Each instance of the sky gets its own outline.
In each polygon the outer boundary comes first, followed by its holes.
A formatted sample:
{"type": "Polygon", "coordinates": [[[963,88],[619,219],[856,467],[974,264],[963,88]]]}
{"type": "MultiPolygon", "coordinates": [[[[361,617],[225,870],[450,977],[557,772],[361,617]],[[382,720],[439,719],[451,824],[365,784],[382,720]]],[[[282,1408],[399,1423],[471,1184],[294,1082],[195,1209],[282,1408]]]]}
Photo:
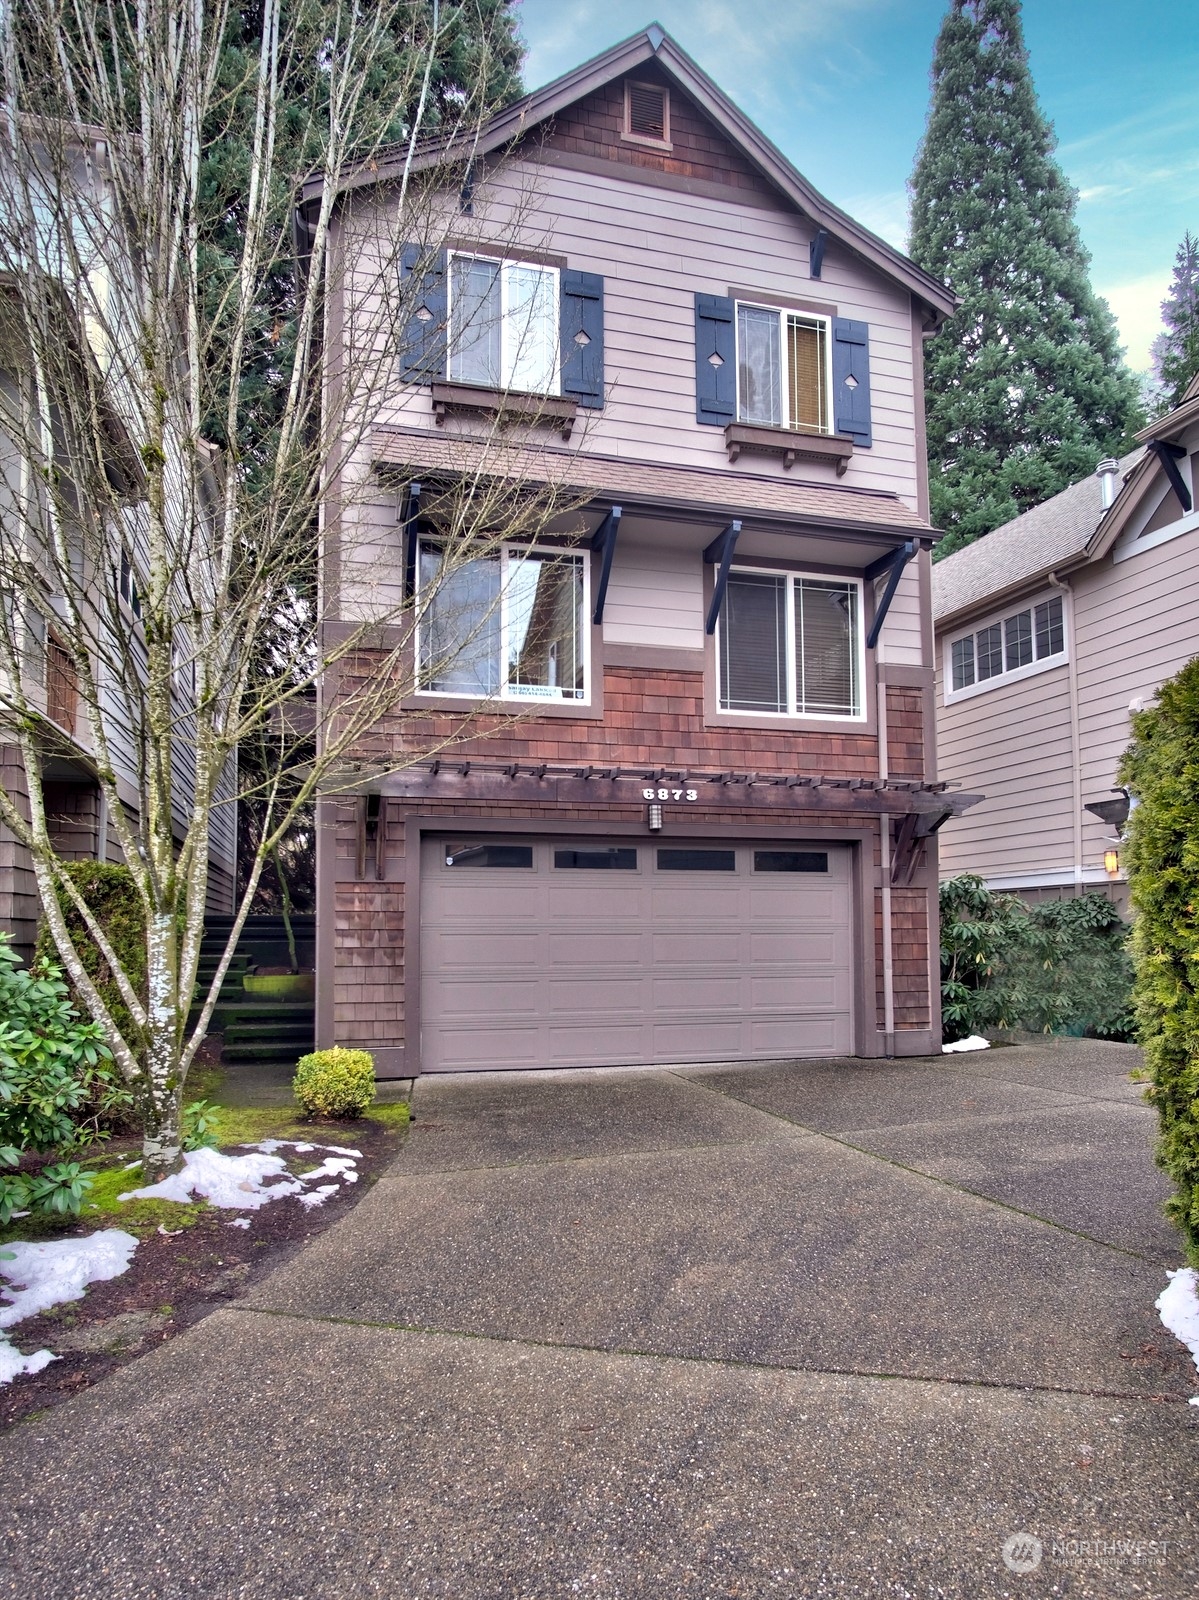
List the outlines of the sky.
{"type": "MultiPolygon", "coordinates": [[[[929,69],[946,0],[603,0],[517,0],[527,51],[525,86],[536,88],[654,21],[659,22],[820,191],[901,249],[906,244],[907,184],[928,109],[929,69]]],[[[1177,247],[1187,229],[1199,234],[1199,31],[1186,0],[1025,0],[1024,25],[1032,73],[1043,111],[1057,130],[1059,163],[1079,193],[1078,224],[1092,259],[1092,283],[1115,312],[1131,367],[1145,370],[1177,247]]]]}

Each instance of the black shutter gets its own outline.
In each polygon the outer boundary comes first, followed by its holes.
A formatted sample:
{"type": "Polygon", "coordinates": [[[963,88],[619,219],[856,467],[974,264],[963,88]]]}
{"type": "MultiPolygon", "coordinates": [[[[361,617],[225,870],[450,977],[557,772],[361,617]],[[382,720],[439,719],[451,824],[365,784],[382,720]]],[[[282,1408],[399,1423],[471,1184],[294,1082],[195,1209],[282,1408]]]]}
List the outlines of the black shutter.
{"type": "Polygon", "coordinates": [[[735,308],[733,299],[697,293],[695,298],[696,360],[696,401],[698,422],[721,427],[734,420],[736,412],[736,374],[734,322],[735,308]]]}
{"type": "Polygon", "coordinates": [[[868,448],[872,445],[868,323],[836,317],[833,321],[833,374],[834,430],[837,434],[851,437],[857,447],[868,448]]]}
{"type": "Polygon", "coordinates": [[[401,249],[401,275],[406,315],[399,355],[401,380],[412,382],[428,382],[446,377],[448,341],[447,259],[445,250],[430,253],[418,245],[408,244],[401,249]]]}
{"type": "Polygon", "coordinates": [[[563,270],[561,276],[560,344],[561,350],[561,386],[563,395],[574,399],[583,407],[602,408],[604,403],[603,280],[601,275],[573,270],[563,270]]]}

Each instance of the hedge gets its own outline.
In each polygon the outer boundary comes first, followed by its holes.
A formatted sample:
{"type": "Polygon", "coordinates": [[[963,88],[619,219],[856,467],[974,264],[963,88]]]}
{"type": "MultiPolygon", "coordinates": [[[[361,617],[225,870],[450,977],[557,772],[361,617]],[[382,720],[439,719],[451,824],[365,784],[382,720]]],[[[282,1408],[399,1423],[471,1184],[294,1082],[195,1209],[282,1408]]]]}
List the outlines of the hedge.
{"type": "Polygon", "coordinates": [[[1130,814],[1125,853],[1135,917],[1132,947],[1136,973],[1135,1000],[1139,1034],[1145,1053],[1149,1099],[1160,1117],[1157,1159],[1175,1186],[1166,1211],[1183,1230],[1190,1260],[1199,1266],[1199,660],[1191,661],[1158,691],[1156,707],[1133,715],[1133,741],[1123,759],[1119,776],[1136,802],[1130,814]]]}
{"type": "MultiPolygon", "coordinates": [[[[131,873],[124,865],[84,861],[67,864],[65,869],[104,931],[136,992],[144,999],[146,979],[145,921],[142,904],[131,873]]],[[[62,887],[57,896],[82,965],[99,990],[124,1037],[135,1044],[138,1033],[103,956],[62,887]]],[[[39,930],[36,955],[61,967],[61,959],[48,925],[44,920],[39,930]]],[[[83,1012],[87,1008],[77,1001],[83,1012]]]]}

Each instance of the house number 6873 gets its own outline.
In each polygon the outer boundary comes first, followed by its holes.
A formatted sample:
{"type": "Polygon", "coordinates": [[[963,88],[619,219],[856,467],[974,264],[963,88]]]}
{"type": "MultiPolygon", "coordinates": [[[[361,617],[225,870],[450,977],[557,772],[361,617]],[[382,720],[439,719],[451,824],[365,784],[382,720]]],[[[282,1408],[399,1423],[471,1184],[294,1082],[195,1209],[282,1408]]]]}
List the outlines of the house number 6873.
{"type": "Polygon", "coordinates": [[[685,800],[691,802],[698,800],[698,791],[693,789],[644,788],[642,797],[648,800],[671,800],[680,801],[685,800]]]}

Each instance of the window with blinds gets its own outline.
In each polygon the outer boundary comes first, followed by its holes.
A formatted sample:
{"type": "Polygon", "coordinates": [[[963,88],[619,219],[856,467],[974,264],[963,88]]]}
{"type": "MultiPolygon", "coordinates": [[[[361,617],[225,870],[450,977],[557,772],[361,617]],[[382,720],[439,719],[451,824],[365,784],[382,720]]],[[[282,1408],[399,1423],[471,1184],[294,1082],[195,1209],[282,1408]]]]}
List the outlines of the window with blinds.
{"type": "Polygon", "coordinates": [[[831,431],[829,322],[823,318],[738,302],[736,322],[739,422],[827,433],[831,431]]]}
{"type": "Polygon", "coordinates": [[[729,577],[718,629],[719,704],[722,710],[765,714],[859,719],[863,715],[862,674],[861,586],[856,580],[819,578],[798,574],[734,570],[729,577]]]}

